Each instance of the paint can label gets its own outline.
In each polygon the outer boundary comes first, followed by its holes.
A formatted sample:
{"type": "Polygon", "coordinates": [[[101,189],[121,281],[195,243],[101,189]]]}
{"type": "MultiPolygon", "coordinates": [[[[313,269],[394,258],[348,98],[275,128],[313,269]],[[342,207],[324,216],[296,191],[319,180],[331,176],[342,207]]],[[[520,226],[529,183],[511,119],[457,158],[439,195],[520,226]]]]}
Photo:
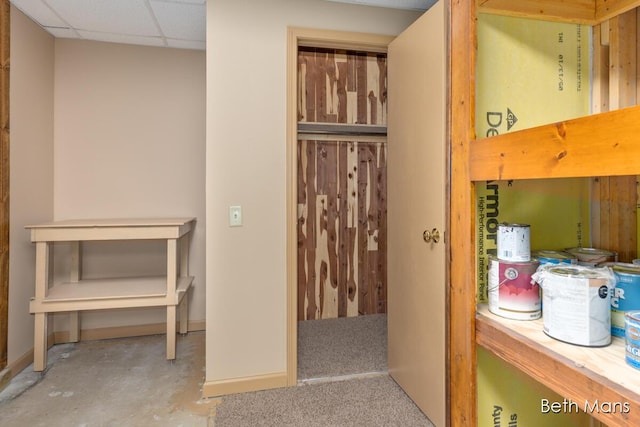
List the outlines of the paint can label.
{"type": "Polygon", "coordinates": [[[611,268],[616,279],[615,287],[612,292],[611,303],[611,332],[613,336],[624,337],[626,324],[625,317],[625,312],[640,310],[640,265],[624,263],[607,263],[599,266],[607,266],[611,268]]]}
{"type": "Polygon", "coordinates": [[[526,262],[509,262],[490,257],[489,275],[488,279],[489,289],[488,293],[489,309],[493,313],[506,318],[517,320],[534,320],[540,318],[541,314],[540,288],[538,284],[532,280],[532,275],[536,270],[539,264],[537,260],[526,262]]]}
{"type": "Polygon", "coordinates": [[[497,256],[501,260],[516,262],[527,262],[531,260],[530,243],[530,226],[525,224],[510,224],[504,223],[498,225],[497,244],[497,256]]]}
{"type": "Polygon", "coordinates": [[[544,332],[551,337],[568,343],[585,346],[605,346],[611,343],[611,319],[610,298],[615,282],[615,277],[609,268],[588,267],[577,265],[568,267],[552,265],[544,265],[532,276],[540,285],[543,291],[543,307],[542,312],[544,332]]]}
{"type": "Polygon", "coordinates": [[[628,311],[625,315],[625,359],[628,365],[640,370],[640,311],[628,311]]]}

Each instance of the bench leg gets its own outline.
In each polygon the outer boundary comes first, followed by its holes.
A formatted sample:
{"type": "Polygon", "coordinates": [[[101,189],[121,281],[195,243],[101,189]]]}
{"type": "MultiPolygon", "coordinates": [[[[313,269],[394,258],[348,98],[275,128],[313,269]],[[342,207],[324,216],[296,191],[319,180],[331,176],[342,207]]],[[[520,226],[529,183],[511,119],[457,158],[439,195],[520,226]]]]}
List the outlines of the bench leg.
{"type": "Polygon", "coordinates": [[[33,371],[40,372],[44,371],[47,365],[47,328],[48,318],[47,313],[35,313],[34,336],[34,366],[33,371]]]}
{"type": "Polygon", "coordinates": [[[74,311],[69,313],[69,342],[75,343],[79,342],[80,334],[80,328],[79,311],[74,311]]]}
{"type": "Polygon", "coordinates": [[[167,354],[167,360],[174,360],[176,357],[176,305],[168,305],[167,308],[167,346],[166,350],[167,354]]]}
{"type": "Polygon", "coordinates": [[[180,334],[184,335],[188,333],[188,306],[189,308],[188,302],[189,292],[187,291],[183,297],[179,307],[180,316],[179,321],[179,325],[180,329],[179,330],[180,334]]]}

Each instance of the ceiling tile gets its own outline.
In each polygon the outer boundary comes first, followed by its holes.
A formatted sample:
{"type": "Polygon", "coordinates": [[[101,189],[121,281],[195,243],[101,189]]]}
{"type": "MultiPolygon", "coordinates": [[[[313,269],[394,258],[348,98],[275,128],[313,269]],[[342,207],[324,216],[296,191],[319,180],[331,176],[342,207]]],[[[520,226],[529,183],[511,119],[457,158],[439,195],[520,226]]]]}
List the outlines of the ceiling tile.
{"type": "Polygon", "coordinates": [[[46,0],[49,5],[68,23],[79,30],[87,30],[104,33],[144,36],[159,36],[160,34],[147,5],[145,0],[46,0]]]}
{"type": "Polygon", "coordinates": [[[13,0],[10,2],[31,19],[42,26],[53,27],[67,27],[67,24],[62,20],[44,3],[40,0],[13,0]]]}
{"type": "Polygon", "coordinates": [[[206,5],[206,0],[152,0],[154,1],[170,3],[175,3],[192,4],[206,5]]]}
{"type": "Polygon", "coordinates": [[[55,37],[58,38],[78,38],[78,34],[73,29],[69,28],[47,27],[45,27],[45,30],[55,37]]]}
{"type": "Polygon", "coordinates": [[[155,1],[151,0],[150,4],[164,35],[169,38],[187,40],[193,40],[204,41],[206,37],[206,8],[205,4],[167,2],[163,1],[155,1]]]}
{"type": "Polygon", "coordinates": [[[168,47],[184,49],[205,50],[206,48],[206,41],[189,41],[183,40],[167,39],[167,43],[168,47]]]}
{"type": "Polygon", "coordinates": [[[104,33],[78,30],[78,32],[82,38],[90,40],[128,44],[132,44],[152,46],[166,46],[162,37],[152,37],[136,36],[121,34],[104,33]]]}

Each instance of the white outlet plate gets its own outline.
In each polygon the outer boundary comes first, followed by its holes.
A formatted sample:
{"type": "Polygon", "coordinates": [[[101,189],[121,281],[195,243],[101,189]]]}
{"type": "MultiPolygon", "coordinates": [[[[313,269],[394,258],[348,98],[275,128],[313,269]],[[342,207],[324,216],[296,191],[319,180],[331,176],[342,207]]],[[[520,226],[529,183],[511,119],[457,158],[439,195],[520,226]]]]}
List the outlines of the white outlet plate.
{"type": "Polygon", "coordinates": [[[230,206],[229,209],[229,226],[234,227],[242,226],[242,207],[240,206],[230,206]]]}

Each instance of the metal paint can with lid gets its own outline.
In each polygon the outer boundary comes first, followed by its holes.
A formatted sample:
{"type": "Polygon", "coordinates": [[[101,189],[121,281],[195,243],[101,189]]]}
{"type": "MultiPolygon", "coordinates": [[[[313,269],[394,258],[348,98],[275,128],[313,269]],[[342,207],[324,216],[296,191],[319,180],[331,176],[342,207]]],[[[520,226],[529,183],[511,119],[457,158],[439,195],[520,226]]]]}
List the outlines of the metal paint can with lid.
{"type": "Polygon", "coordinates": [[[502,223],[498,225],[497,240],[497,257],[501,260],[516,262],[527,262],[531,260],[530,241],[530,226],[526,224],[502,223]]]}
{"type": "Polygon", "coordinates": [[[640,311],[629,311],[625,313],[625,360],[627,364],[637,369],[640,369],[640,311]]]}
{"type": "Polygon", "coordinates": [[[595,266],[598,264],[605,262],[617,262],[617,252],[596,248],[567,248],[565,251],[575,256],[577,259],[579,265],[588,266],[595,266]]]}
{"type": "Polygon", "coordinates": [[[531,252],[531,256],[539,260],[541,265],[548,264],[577,264],[577,258],[573,255],[569,253],[564,251],[550,250],[539,250],[531,252]]]}
{"type": "Polygon", "coordinates": [[[611,318],[610,299],[611,291],[615,284],[615,278],[612,271],[608,268],[591,267],[578,265],[565,266],[548,264],[540,267],[533,277],[540,285],[543,291],[543,305],[542,309],[543,325],[543,331],[552,338],[571,344],[594,347],[610,345],[611,340],[611,318]]]}
{"type": "Polygon", "coordinates": [[[535,259],[525,262],[513,262],[501,260],[493,256],[489,256],[488,291],[489,310],[496,315],[515,320],[534,320],[541,317],[541,304],[539,286],[532,278],[539,265],[539,261],[535,259]]]}
{"type": "Polygon", "coordinates": [[[625,312],[640,310],[640,265],[625,263],[603,263],[598,266],[611,268],[616,279],[616,283],[611,296],[611,332],[613,336],[625,337],[625,312]]]}

